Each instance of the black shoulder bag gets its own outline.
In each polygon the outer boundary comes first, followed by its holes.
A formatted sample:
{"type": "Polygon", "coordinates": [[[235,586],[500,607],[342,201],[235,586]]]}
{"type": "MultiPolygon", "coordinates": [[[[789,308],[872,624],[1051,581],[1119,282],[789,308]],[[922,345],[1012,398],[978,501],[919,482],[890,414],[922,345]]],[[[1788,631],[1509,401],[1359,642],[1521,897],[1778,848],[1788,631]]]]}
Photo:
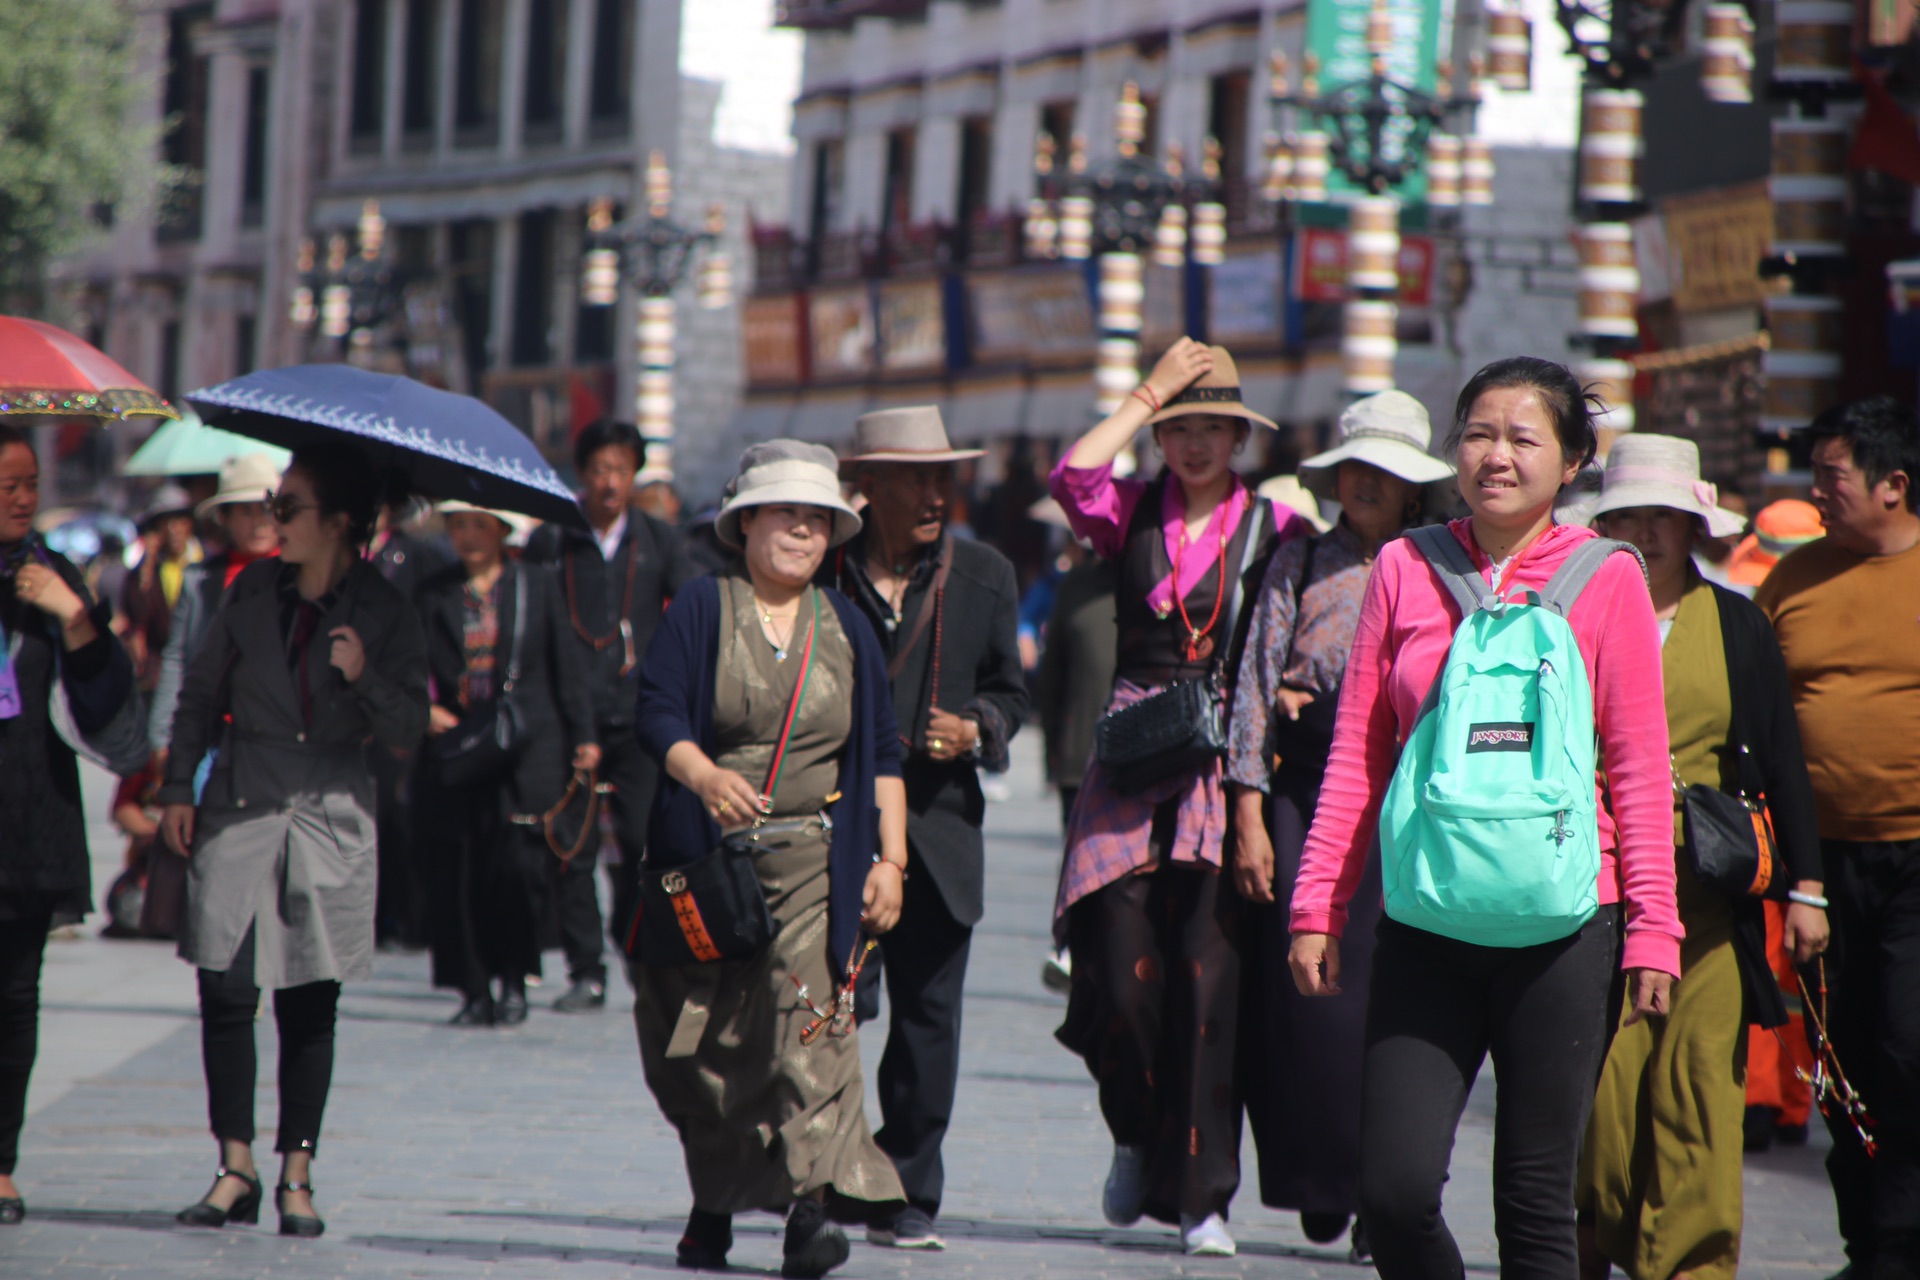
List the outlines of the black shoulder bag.
{"type": "Polygon", "coordinates": [[[1764,794],[1749,797],[1744,789],[1734,795],[1703,784],[1683,784],[1675,766],[1673,777],[1675,792],[1682,811],[1683,835],[1692,867],[1699,881],[1736,900],[1748,896],[1784,900],[1787,884],[1764,794]]]}
{"type": "Polygon", "coordinates": [[[514,616],[505,679],[495,694],[470,708],[457,726],[430,741],[429,750],[442,783],[449,788],[466,788],[503,779],[525,749],[527,736],[524,718],[512,696],[520,675],[521,647],[529,605],[523,568],[513,564],[514,616]]]}
{"type": "MultiPolygon", "coordinates": [[[[760,815],[752,826],[725,833],[714,848],[691,864],[662,870],[643,868],[640,887],[640,912],[629,938],[629,952],[637,938],[640,960],[647,965],[672,966],[739,960],[758,954],[772,939],[774,927],[754,862],[765,818],[760,815]]],[[[770,762],[763,793],[771,806],[783,771],[785,753],[810,681],[814,642],[819,620],[819,591],[813,590],[813,616],[801,658],[802,664],[770,762]]]]}
{"type": "Polygon", "coordinates": [[[1228,714],[1225,685],[1225,666],[1233,641],[1247,573],[1258,551],[1262,505],[1250,501],[1247,511],[1248,523],[1241,561],[1222,620],[1221,643],[1215,648],[1212,667],[1204,678],[1174,682],[1127,707],[1108,713],[1095,725],[1095,758],[1116,789],[1133,792],[1209,765],[1228,754],[1228,714]]]}

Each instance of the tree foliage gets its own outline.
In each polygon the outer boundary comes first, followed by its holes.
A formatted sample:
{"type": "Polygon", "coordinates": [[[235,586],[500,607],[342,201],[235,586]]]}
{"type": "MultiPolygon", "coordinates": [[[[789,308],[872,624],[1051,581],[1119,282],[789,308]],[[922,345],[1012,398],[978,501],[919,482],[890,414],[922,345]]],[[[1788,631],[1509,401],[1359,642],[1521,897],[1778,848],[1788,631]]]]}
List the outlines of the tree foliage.
{"type": "Polygon", "coordinates": [[[129,127],[128,103],[153,87],[137,80],[133,15],[126,0],[0,0],[0,294],[38,293],[48,260],[78,247],[97,228],[96,207],[118,204],[153,158],[151,132],[129,127]]]}

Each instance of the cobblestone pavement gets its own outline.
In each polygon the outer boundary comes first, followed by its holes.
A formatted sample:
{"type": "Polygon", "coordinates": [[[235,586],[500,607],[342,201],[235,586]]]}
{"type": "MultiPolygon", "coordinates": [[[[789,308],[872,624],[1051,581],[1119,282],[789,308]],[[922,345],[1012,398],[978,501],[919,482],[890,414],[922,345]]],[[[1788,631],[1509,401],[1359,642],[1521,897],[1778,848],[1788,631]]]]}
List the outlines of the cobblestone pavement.
{"type": "MultiPolygon", "coordinates": [[[[613,991],[604,1016],[552,1014],[550,981],[524,1027],[492,1033],[446,1028],[456,1000],[427,988],[424,957],[381,956],[373,981],[353,985],[343,999],[337,1072],[315,1179],[329,1234],[317,1242],[283,1241],[266,1226],[209,1232],[176,1227],[171,1213],[205,1191],[216,1154],[207,1134],[190,973],[163,944],[106,942],[86,935],[50,944],[42,1056],[18,1174],[32,1215],[22,1227],[0,1229],[0,1277],[33,1277],[591,1277],[674,1271],[673,1249],[688,1203],[678,1147],[641,1081],[624,986],[613,991]]],[[[1098,1215],[1098,1194],[1110,1150],[1083,1066],[1051,1039],[1064,1002],[1038,985],[1058,856],[1055,805],[1037,786],[1036,744],[1023,739],[1009,799],[990,805],[990,903],[972,955],[960,1101],[949,1141],[944,1253],[903,1255],[856,1242],[844,1277],[921,1276],[1173,1277],[1359,1277],[1340,1252],[1307,1244],[1292,1215],[1262,1209],[1250,1184],[1237,1201],[1238,1258],[1188,1261],[1167,1228],[1107,1229],[1098,1215]]],[[[1817,1144],[1749,1160],[1744,1277],[1816,1277],[1834,1270],[1840,1258],[1817,1144]]],[[[1458,1140],[1447,1210],[1474,1273],[1497,1273],[1489,1204],[1490,1081],[1483,1081],[1458,1140]]],[[[778,1274],[779,1222],[764,1214],[739,1220],[733,1261],[744,1274],[778,1274]]],[[[274,1112],[272,1022],[261,1023],[260,1158],[267,1162],[274,1112]]],[[[99,832],[103,885],[119,843],[99,832]]],[[[871,1067],[881,1045],[878,1031],[862,1046],[871,1067]]]]}

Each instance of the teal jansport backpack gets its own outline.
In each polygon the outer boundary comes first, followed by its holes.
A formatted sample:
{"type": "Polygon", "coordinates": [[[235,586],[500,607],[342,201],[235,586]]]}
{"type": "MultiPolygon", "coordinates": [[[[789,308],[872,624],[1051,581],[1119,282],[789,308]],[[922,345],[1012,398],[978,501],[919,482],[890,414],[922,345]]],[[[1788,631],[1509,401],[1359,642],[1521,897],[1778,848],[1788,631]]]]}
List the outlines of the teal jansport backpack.
{"type": "Polygon", "coordinates": [[[1617,551],[1639,554],[1624,543],[1592,538],[1577,548],[1540,593],[1528,593],[1525,603],[1498,601],[1459,542],[1444,525],[1410,530],[1407,541],[1429,562],[1461,607],[1464,616],[1439,675],[1421,707],[1381,808],[1380,843],[1386,914],[1398,922],[1446,937],[1486,946],[1524,947],[1569,937],[1596,912],[1600,856],[1596,804],[1596,732],[1586,668],[1566,613],[1608,557],[1617,551]]]}

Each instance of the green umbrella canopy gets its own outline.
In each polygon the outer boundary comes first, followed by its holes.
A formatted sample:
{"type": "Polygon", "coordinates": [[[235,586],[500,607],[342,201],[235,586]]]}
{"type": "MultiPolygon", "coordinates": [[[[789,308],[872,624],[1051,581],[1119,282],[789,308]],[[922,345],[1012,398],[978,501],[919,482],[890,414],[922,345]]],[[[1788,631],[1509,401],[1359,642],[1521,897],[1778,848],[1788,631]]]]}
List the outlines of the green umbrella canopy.
{"type": "Polygon", "coordinates": [[[194,410],[181,405],[181,419],[164,423],[132,454],[122,472],[129,476],[177,476],[219,473],[226,461],[243,454],[260,453],[269,456],[277,470],[284,471],[290,457],[289,451],[250,438],[205,425],[194,410]]]}

